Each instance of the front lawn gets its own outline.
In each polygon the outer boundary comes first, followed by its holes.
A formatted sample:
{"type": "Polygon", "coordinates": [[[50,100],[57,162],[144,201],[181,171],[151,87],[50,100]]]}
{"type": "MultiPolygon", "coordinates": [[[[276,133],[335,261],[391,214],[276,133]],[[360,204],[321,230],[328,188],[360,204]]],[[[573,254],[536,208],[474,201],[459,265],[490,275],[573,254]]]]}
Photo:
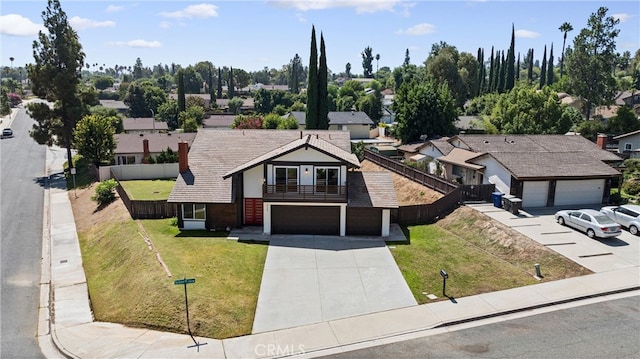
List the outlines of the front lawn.
{"type": "Polygon", "coordinates": [[[442,300],[442,287],[443,281],[439,270],[444,269],[449,275],[447,282],[447,295],[454,297],[461,297],[540,283],[534,276],[534,263],[540,264],[544,282],[592,273],[590,271],[511,229],[498,224],[487,217],[468,208],[463,207],[435,224],[408,227],[406,231],[411,244],[394,244],[390,250],[417,301],[422,304],[430,301],[425,294],[434,294],[442,300]]]}
{"type": "Polygon", "coordinates": [[[206,232],[180,233],[177,227],[171,225],[172,219],[150,220],[140,221],[173,276],[169,278],[155,256],[146,244],[135,221],[126,219],[119,222],[108,221],[79,232],[79,237],[92,305],[96,320],[182,333],[186,332],[184,289],[182,285],[174,285],[174,281],[184,277],[197,279],[195,283],[188,286],[189,306],[191,329],[194,335],[215,338],[227,338],[251,333],[267,248],[263,245],[242,243],[215,236],[220,234],[206,232]]]}
{"type": "Polygon", "coordinates": [[[131,200],[167,200],[175,183],[175,179],[158,179],[156,180],[132,180],[120,181],[121,186],[125,189],[131,200]]]}

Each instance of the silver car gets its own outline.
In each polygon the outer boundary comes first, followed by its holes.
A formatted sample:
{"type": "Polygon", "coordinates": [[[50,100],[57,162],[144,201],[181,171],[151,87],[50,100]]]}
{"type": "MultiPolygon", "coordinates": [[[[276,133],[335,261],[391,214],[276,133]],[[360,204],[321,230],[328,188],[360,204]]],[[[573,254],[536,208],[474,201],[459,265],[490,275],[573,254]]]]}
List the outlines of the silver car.
{"type": "Polygon", "coordinates": [[[590,209],[583,209],[579,210],[563,210],[556,212],[555,216],[556,220],[559,224],[569,226],[586,233],[589,238],[608,238],[617,236],[622,233],[620,225],[607,216],[598,211],[590,209]]]}
{"type": "Polygon", "coordinates": [[[631,234],[635,235],[639,235],[640,225],[640,206],[636,205],[623,205],[619,206],[608,206],[601,208],[600,212],[606,215],[614,221],[624,227],[628,229],[631,234]]]}

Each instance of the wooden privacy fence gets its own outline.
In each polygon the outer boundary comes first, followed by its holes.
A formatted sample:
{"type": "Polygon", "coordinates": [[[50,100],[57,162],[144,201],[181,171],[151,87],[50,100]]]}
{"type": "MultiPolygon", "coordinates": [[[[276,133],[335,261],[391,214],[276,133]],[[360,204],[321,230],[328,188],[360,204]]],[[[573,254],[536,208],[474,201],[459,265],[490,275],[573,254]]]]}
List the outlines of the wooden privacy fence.
{"type": "Polygon", "coordinates": [[[415,225],[432,223],[452,212],[460,205],[459,197],[460,193],[460,189],[456,187],[453,191],[434,202],[430,204],[419,205],[401,206],[395,211],[395,221],[401,225],[415,225]]]}
{"type": "Polygon", "coordinates": [[[122,186],[118,183],[116,190],[133,219],[157,219],[177,216],[178,210],[177,204],[173,203],[169,203],[165,200],[131,200],[122,186]]]}

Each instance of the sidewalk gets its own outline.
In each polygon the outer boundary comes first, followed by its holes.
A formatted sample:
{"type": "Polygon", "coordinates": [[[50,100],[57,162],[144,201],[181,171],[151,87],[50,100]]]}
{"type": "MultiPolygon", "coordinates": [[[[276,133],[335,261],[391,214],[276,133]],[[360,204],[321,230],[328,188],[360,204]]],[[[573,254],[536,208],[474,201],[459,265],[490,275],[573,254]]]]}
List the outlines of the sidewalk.
{"type": "Polygon", "coordinates": [[[208,343],[198,348],[186,348],[194,344],[189,336],[143,329],[129,328],[122,325],[94,321],[89,305],[87,288],[71,205],[64,187],[64,177],[55,174],[63,171],[60,163],[50,167],[49,174],[53,174],[45,195],[45,213],[48,206],[49,217],[45,214],[45,238],[43,248],[49,248],[51,253],[43,253],[43,266],[41,318],[38,337],[45,337],[50,333],[55,345],[63,355],[46,353],[50,357],[90,358],[254,358],[290,356],[296,354],[309,357],[332,354],[427,335],[444,330],[443,326],[531,310],[582,299],[630,291],[637,295],[640,289],[640,270],[638,266],[602,272],[584,276],[445,301],[335,320],[293,328],[221,340],[206,338],[195,338],[201,343],[208,343]],[[48,295],[49,269],[50,269],[52,295],[48,295]],[[49,313],[54,313],[53,318],[48,319],[49,313]]]}

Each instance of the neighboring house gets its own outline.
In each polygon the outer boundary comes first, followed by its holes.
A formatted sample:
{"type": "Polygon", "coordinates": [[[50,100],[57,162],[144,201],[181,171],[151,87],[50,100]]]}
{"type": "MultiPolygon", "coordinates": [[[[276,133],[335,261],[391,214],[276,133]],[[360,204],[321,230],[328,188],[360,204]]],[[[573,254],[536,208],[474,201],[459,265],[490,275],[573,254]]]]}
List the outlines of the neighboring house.
{"type": "Polygon", "coordinates": [[[616,105],[621,106],[626,105],[633,108],[637,105],[640,105],[640,91],[624,91],[620,92],[616,95],[615,102],[616,105]]]}
{"type": "Polygon", "coordinates": [[[618,153],[622,155],[626,158],[640,158],[640,130],[635,131],[620,135],[613,138],[613,139],[618,141],[618,153]]]}
{"type": "Polygon", "coordinates": [[[163,133],[168,131],[168,126],[166,122],[158,121],[151,117],[149,118],[125,118],[123,121],[123,129],[124,133],[154,133],[159,132],[163,133]]]}
{"type": "Polygon", "coordinates": [[[230,128],[232,124],[235,119],[236,115],[230,114],[220,114],[214,113],[208,117],[203,120],[203,128],[230,128]]]}
{"type": "MultiPolygon", "coordinates": [[[[341,131],[349,131],[351,139],[369,139],[370,137],[369,132],[374,122],[369,118],[367,114],[361,111],[330,111],[328,114],[329,126],[328,130],[341,131]]],[[[302,111],[292,111],[289,115],[289,117],[294,117],[298,122],[300,128],[305,128],[306,120],[306,114],[302,111]]]]}
{"type": "Polygon", "coordinates": [[[191,144],[195,137],[196,133],[122,133],[115,135],[117,146],[115,152],[114,164],[118,165],[139,164],[144,163],[149,156],[156,156],[170,148],[174,151],[178,152],[178,143],[184,141],[191,144]]]}
{"type": "Polygon", "coordinates": [[[279,234],[286,233],[332,235],[366,235],[389,236],[390,210],[398,207],[391,174],[387,172],[363,172],[351,170],[361,167],[357,157],[351,153],[349,134],[341,131],[254,130],[204,129],[199,131],[188,155],[182,147],[179,153],[180,174],[167,202],[179,204],[178,226],[182,229],[200,229],[233,228],[245,226],[262,226],[264,234],[279,234]]]}
{"type": "Polygon", "coordinates": [[[99,100],[101,106],[108,108],[115,109],[118,113],[122,114],[126,114],[127,113],[129,109],[127,105],[122,101],[112,100],[99,100]]]}
{"type": "Polygon", "coordinates": [[[573,206],[608,203],[612,180],[622,175],[610,165],[621,160],[619,156],[603,149],[582,136],[550,135],[457,135],[447,141],[455,148],[448,155],[437,158],[445,167],[445,176],[450,180],[457,180],[465,184],[494,184],[498,191],[521,198],[523,207],[573,206]]]}
{"type": "Polygon", "coordinates": [[[597,118],[605,120],[616,116],[617,114],[618,108],[621,106],[613,105],[611,106],[599,106],[595,107],[592,113],[592,118],[597,118]]]}
{"type": "Polygon", "coordinates": [[[399,154],[403,156],[405,162],[415,162],[419,163],[429,161],[427,166],[429,173],[433,174],[437,173],[438,163],[436,160],[450,153],[454,147],[448,142],[449,136],[436,139],[428,140],[424,142],[402,145],[398,147],[399,154]]]}
{"type": "Polygon", "coordinates": [[[477,116],[458,116],[454,124],[456,128],[460,133],[471,134],[481,134],[485,133],[484,122],[477,116]]]}

